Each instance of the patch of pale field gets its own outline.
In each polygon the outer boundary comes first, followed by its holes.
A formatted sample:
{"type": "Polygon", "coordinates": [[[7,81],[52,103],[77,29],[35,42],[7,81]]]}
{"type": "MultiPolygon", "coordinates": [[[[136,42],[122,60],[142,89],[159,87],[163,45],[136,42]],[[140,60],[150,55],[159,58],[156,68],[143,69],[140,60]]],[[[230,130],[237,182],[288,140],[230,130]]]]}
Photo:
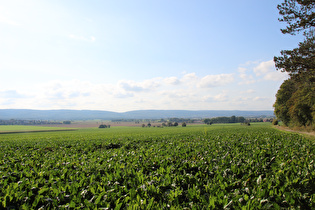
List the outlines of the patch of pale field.
{"type": "MultiPolygon", "coordinates": [[[[100,127],[98,126],[102,124],[106,125],[115,126],[113,127],[119,126],[138,127],[142,127],[142,125],[143,123],[146,127],[148,123],[149,122],[142,122],[138,123],[134,122],[114,122],[96,121],[75,121],[70,124],[47,124],[39,125],[37,126],[54,127],[73,128],[95,128],[100,127]]],[[[154,122],[150,123],[152,127],[162,126],[162,123],[158,122],[154,122]]],[[[180,122],[178,126],[182,126],[180,122]]],[[[200,124],[198,123],[193,123],[196,124],[200,124]]],[[[187,125],[191,125],[189,124],[187,123],[187,125]]]]}
{"type": "MultiPolygon", "coordinates": [[[[144,124],[146,125],[149,123],[144,123],[126,122],[112,122],[94,121],[75,121],[70,124],[47,124],[37,125],[40,126],[51,127],[55,127],[74,128],[96,128],[100,126],[101,124],[113,126],[120,126],[137,127],[141,127],[143,123],[144,124]]],[[[163,124],[161,123],[151,123],[151,126],[160,126],[163,124]]]]}

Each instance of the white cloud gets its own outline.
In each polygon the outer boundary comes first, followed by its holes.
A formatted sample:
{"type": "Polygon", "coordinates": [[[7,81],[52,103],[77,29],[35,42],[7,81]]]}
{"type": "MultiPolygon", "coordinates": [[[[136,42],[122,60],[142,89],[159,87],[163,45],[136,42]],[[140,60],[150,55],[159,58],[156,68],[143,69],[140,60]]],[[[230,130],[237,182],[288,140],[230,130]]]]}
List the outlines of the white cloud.
{"type": "Polygon", "coordinates": [[[288,77],[288,74],[284,72],[274,71],[275,72],[270,72],[265,75],[264,78],[266,80],[278,81],[282,81],[286,79],[288,79],[289,75],[288,77]]]}
{"type": "Polygon", "coordinates": [[[165,78],[164,81],[167,84],[177,85],[181,85],[183,87],[188,87],[192,88],[196,87],[201,88],[209,88],[221,86],[228,84],[229,84],[234,81],[234,77],[233,74],[225,74],[211,75],[207,75],[201,78],[196,75],[196,73],[187,73],[180,79],[176,78],[178,77],[173,77],[165,78]]]}
{"type": "Polygon", "coordinates": [[[145,91],[152,90],[160,86],[160,78],[154,78],[156,79],[146,80],[142,82],[138,82],[132,81],[131,80],[127,81],[123,80],[118,82],[118,86],[126,91],[130,91],[135,92],[145,91]]]}
{"type": "Polygon", "coordinates": [[[238,70],[238,72],[243,73],[245,73],[247,70],[247,68],[241,67],[239,67],[238,70]]]}
{"type": "MultiPolygon", "coordinates": [[[[246,80],[248,79],[248,75],[244,73],[241,73],[240,76],[241,79],[246,80]]],[[[251,78],[252,78],[252,77],[251,76],[251,78]]]]}
{"type": "Polygon", "coordinates": [[[252,84],[256,82],[256,81],[253,76],[245,73],[242,73],[239,75],[242,80],[242,81],[237,84],[243,85],[241,84],[248,84],[246,85],[251,84],[252,84]]]}
{"type": "Polygon", "coordinates": [[[127,91],[131,91],[135,92],[142,91],[146,90],[146,88],[142,86],[143,85],[137,83],[133,81],[120,81],[119,83],[119,87],[127,91]]]}
{"type": "Polygon", "coordinates": [[[268,61],[260,62],[248,62],[245,64],[246,68],[244,67],[240,67],[238,68],[239,76],[241,80],[238,84],[241,85],[255,84],[257,81],[265,80],[272,81],[282,81],[288,78],[288,74],[280,72],[275,70],[275,65],[272,59],[268,61]]]}
{"type": "Polygon", "coordinates": [[[252,77],[254,76],[247,73],[245,72],[248,72],[248,69],[243,67],[240,67],[238,68],[239,76],[242,80],[242,81],[238,83],[239,85],[248,84],[252,84],[256,82],[256,80],[252,77]]]}
{"type": "Polygon", "coordinates": [[[243,93],[247,94],[255,93],[255,90],[251,89],[249,89],[245,91],[240,92],[243,94],[245,94],[243,93]]]}
{"type": "Polygon", "coordinates": [[[197,74],[193,73],[187,73],[189,74],[185,74],[180,80],[181,83],[183,84],[195,86],[197,81],[200,79],[195,75],[197,74]]]}
{"type": "Polygon", "coordinates": [[[89,97],[91,93],[92,90],[93,92],[93,86],[91,83],[77,80],[64,81],[58,80],[53,80],[55,81],[51,81],[46,84],[41,84],[36,87],[38,91],[36,91],[37,97],[47,100],[56,100],[58,101],[75,99],[80,98],[89,97]]]}
{"type": "Polygon", "coordinates": [[[258,77],[259,76],[264,75],[274,70],[274,63],[271,59],[270,61],[262,62],[257,66],[254,69],[254,71],[258,77]]]}
{"type": "Polygon", "coordinates": [[[7,90],[5,91],[0,91],[0,96],[3,98],[11,98],[9,99],[23,98],[27,97],[26,95],[19,92],[15,90],[7,90]]]}
{"type": "Polygon", "coordinates": [[[227,91],[225,91],[221,93],[213,96],[214,95],[210,95],[204,96],[202,100],[205,102],[224,102],[228,100],[228,96],[226,92],[227,91]]]}
{"type": "Polygon", "coordinates": [[[274,62],[273,60],[269,60],[271,61],[262,62],[253,69],[253,70],[257,77],[262,76],[265,80],[280,81],[284,80],[288,78],[288,75],[285,73],[281,73],[283,72],[276,71],[274,62]]]}
{"type": "MultiPolygon", "coordinates": [[[[114,83],[97,84],[86,81],[76,80],[56,80],[43,84],[39,84],[25,88],[5,90],[0,92],[0,108],[20,108],[43,109],[93,109],[115,111],[124,111],[138,109],[188,109],[192,110],[211,109],[240,109],[240,110],[257,108],[262,109],[272,109],[272,101],[267,94],[257,90],[255,85],[248,89],[241,88],[236,85],[229,90],[227,86],[224,91],[215,89],[207,89],[210,87],[224,86],[234,81],[233,74],[208,75],[204,77],[199,77],[194,73],[189,73],[182,76],[182,78],[175,77],[155,78],[141,81],[125,80],[118,81],[114,83]]],[[[240,70],[249,74],[251,70],[240,70]]]]}
{"type": "Polygon", "coordinates": [[[166,84],[175,85],[179,85],[180,84],[180,80],[176,77],[167,77],[169,78],[165,78],[164,81],[166,84]]]}
{"type": "Polygon", "coordinates": [[[255,101],[265,101],[269,99],[266,97],[258,97],[258,96],[252,99],[255,101]]]}
{"type": "Polygon", "coordinates": [[[172,90],[164,90],[159,92],[159,95],[168,97],[168,99],[180,98],[183,99],[188,99],[188,100],[196,96],[193,92],[190,91],[183,88],[182,89],[172,90]]]}
{"type": "Polygon", "coordinates": [[[222,94],[215,95],[214,98],[215,101],[227,101],[228,98],[226,93],[220,93],[222,94]]]}
{"type": "Polygon", "coordinates": [[[182,81],[189,81],[198,79],[198,76],[197,78],[196,73],[187,73],[189,74],[185,74],[182,78],[182,81]]]}
{"type": "Polygon", "coordinates": [[[256,65],[260,62],[258,61],[248,61],[244,64],[243,65],[247,66],[256,65]]]}
{"type": "Polygon", "coordinates": [[[124,91],[115,91],[111,94],[116,98],[127,98],[134,97],[134,93],[132,93],[124,91]]]}
{"type": "Polygon", "coordinates": [[[229,84],[234,81],[234,78],[232,74],[221,74],[217,75],[208,75],[202,78],[197,86],[203,88],[207,88],[221,86],[228,84],[229,84]]]}

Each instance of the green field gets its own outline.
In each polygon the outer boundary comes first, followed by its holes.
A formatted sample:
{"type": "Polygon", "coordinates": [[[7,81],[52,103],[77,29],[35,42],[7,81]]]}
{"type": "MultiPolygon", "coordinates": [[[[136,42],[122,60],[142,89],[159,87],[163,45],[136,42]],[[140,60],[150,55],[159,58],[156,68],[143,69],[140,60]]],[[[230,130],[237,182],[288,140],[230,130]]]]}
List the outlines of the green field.
{"type": "Polygon", "coordinates": [[[108,129],[82,129],[70,131],[5,134],[0,134],[0,207],[11,209],[65,208],[78,209],[84,208],[97,209],[212,209],[278,209],[282,208],[305,209],[315,209],[315,142],[300,135],[276,130],[270,124],[260,123],[249,126],[216,124],[209,126],[204,125],[181,127],[148,128],[132,127],[112,127],[108,129]]]}
{"type": "Polygon", "coordinates": [[[73,129],[58,127],[53,127],[39,126],[35,126],[17,125],[0,125],[0,134],[9,133],[17,133],[34,132],[39,132],[56,131],[60,131],[65,130],[69,131],[70,130],[75,130],[73,129]]]}

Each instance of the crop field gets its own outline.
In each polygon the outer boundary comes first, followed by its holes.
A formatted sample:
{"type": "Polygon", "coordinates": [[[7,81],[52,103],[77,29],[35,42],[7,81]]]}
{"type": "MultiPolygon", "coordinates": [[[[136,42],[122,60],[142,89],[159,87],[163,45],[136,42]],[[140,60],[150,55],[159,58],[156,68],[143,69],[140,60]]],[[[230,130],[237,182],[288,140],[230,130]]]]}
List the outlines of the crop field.
{"type": "Polygon", "coordinates": [[[0,134],[0,208],[15,209],[61,208],[78,209],[86,208],[95,209],[215,209],[315,209],[315,141],[296,134],[280,131],[268,124],[260,123],[249,126],[219,124],[208,126],[204,125],[181,127],[148,128],[132,127],[112,127],[108,129],[88,128],[70,131],[5,134],[0,134]]]}
{"type": "Polygon", "coordinates": [[[16,125],[0,125],[0,134],[17,133],[21,133],[36,132],[40,132],[57,131],[66,131],[75,130],[73,129],[66,128],[60,127],[58,128],[54,127],[38,126],[34,126],[16,125]]]}

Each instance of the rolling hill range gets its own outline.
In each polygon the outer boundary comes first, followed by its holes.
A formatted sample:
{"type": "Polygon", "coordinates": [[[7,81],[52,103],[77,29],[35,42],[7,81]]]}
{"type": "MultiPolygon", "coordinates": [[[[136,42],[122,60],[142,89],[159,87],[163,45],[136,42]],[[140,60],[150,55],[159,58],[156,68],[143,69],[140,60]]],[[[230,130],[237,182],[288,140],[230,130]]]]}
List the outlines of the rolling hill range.
{"type": "Polygon", "coordinates": [[[108,111],[86,110],[41,110],[19,109],[0,109],[0,120],[18,119],[19,120],[90,120],[99,119],[103,120],[124,119],[150,119],[173,118],[203,118],[222,117],[226,116],[227,117],[235,115],[235,116],[252,117],[273,117],[274,115],[273,111],[251,111],[229,110],[202,110],[198,111],[180,110],[144,110],[130,111],[121,113],[108,111]]]}

